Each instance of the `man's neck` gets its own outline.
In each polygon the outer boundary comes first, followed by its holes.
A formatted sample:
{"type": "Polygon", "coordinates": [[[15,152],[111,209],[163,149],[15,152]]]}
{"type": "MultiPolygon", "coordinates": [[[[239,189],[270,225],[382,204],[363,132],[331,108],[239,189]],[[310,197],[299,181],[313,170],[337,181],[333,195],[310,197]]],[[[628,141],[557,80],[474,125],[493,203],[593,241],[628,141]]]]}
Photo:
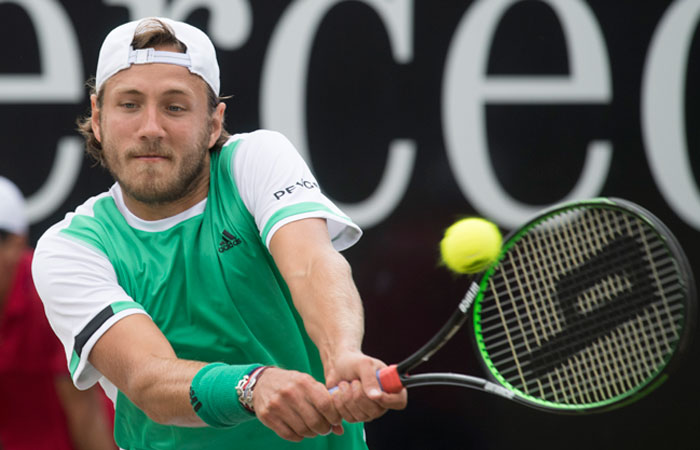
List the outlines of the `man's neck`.
{"type": "Polygon", "coordinates": [[[160,203],[146,203],[138,200],[129,195],[123,188],[121,190],[124,203],[128,210],[135,216],[142,220],[151,221],[165,219],[176,215],[191,208],[203,200],[208,197],[209,183],[209,176],[204,176],[196,181],[196,186],[180,198],[173,201],[160,203]]]}
{"type": "Polygon", "coordinates": [[[190,196],[167,203],[151,204],[147,204],[134,199],[123,191],[122,192],[125,205],[132,214],[140,219],[147,221],[154,221],[172,217],[196,205],[207,197],[208,191],[207,190],[195,196],[190,196]]]}

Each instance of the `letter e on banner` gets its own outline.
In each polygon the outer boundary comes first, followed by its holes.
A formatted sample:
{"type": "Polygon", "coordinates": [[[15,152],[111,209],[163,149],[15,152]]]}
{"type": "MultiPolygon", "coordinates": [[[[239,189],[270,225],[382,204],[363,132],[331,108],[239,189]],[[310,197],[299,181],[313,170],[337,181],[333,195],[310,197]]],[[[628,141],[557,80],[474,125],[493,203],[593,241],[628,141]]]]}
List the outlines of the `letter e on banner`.
{"type": "MultiPolygon", "coordinates": [[[[589,7],[580,0],[542,0],[551,7],[561,22],[570,58],[571,74],[563,77],[501,76],[487,76],[487,66],[492,39],[500,20],[508,9],[519,0],[483,0],[474,2],[459,24],[448,52],[444,75],[442,99],[443,131],[450,165],[460,189],[477,211],[507,227],[515,227],[542,207],[524,204],[512,198],[499,183],[490,161],[485,119],[485,103],[551,104],[572,102],[599,103],[609,102],[611,97],[610,76],[606,50],[600,29],[589,7]]],[[[562,201],[599,195],[606,178],[612,154],[611,143],[603,141],[589,143],[588,152],[581,176],[573,190],[562,201]]]]}

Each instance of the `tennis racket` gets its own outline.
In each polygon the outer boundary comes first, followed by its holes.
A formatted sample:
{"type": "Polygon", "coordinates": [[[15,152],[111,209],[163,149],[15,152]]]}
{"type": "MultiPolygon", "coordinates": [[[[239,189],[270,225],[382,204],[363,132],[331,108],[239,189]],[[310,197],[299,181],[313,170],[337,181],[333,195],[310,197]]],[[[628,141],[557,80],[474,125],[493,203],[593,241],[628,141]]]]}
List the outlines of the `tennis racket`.
{"type": "Polygon", "coordinates": [[[388,392],[425,385],[453,385],[479,389],[535,408],[564,413],[580,413],[610,410],[638,400],[664,382],[690,342],[696,314],[696,291],[688,261],[676,239],[662,222],[644,209],[626,200],[600,198],[560,205],[544,211],[505,238],[501,252],[495,262],[475,279],[450,319],[428,343],[402,362],[377,372],[382,389],[388,392]],[[454,335],[469,317],[470,306],[475,346],[489,379],[453,373],[429,373],[410,375],[410,371],[426,361],[454,335]]]}

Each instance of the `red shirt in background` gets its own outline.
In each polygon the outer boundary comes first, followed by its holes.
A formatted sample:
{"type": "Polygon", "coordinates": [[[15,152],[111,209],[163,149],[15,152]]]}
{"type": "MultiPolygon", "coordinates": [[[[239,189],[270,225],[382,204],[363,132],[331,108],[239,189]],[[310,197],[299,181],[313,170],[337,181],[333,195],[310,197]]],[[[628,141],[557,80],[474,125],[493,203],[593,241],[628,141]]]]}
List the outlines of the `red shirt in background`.
{"type": "Polygon", "coordinates": [[[65,416],[55,389],[54,381],[56,376],[69,376],[62,346],[50,327],[45,316],[43,305],[35,289],[31,275],[32,251],[27,251],[22,257],[18,265],[12,285],[0,315],[0,440],[3,450],[72,450],[65,416]]]}

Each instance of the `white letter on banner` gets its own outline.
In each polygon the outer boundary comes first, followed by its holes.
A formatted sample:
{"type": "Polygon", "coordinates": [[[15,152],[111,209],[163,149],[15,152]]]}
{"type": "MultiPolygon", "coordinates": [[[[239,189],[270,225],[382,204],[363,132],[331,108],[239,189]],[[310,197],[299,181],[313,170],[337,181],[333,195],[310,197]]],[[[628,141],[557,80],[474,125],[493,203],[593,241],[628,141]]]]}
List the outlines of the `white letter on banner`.
{"type": "MultiPolygon", "coordinates": [[[[269,48],[264,61],[261,85],[261,120],[263,127],[277,130],[285,134],[295,145],[308,164],[310,162],[306,123],[306,84],[309,60],[316,32],[325,15],[337,4],[346,0],[303,0],[293,2],[284,13],[272,36],[269,48]]],[[[416,150],[414,141],[397,139],[390,143],[385,170],[378,187],[369,198],[355,204],[337,203],[339,207],[361,226],[368,228],[378,224],[394,210],[406,191],[412,172],[416,150]]],[[[412,0],[361,0],[374,9],[387,27],[394,58],[398,63],[406,63],[412,59],[412,0]]]]}
{"type": "MultiPolygon", "coordinates": [[[[610,77],[606,51],[601,32],[593,14],[585,3],[577,0],[544,0],[556,13],[561,23],[570,57],[570,76],[487,76],[487,64],[493,35],[502,16],[517,0],[482,0],[474,3],[457,28],[453,42],[448,51],[443,86],[443,131],[451,168],[463,193],[479,213],[492,219],[507,227],[516,227],[540,208],[516,201],[500,186],[490,162],[484,109],[485,103],[518,104],[537,104],[609,102],[611,97],[610,77]]],[[[606,141],[594,141],[589,144],[586,161],[580,179],[565,200],[595,196],[600,193],[608,172],[612,153],[612,145],[606,141]]]]}
{"type": "Polygon", "coordinates": [[[700,12],[700,2],[685,0],[672,3],[660,22],[652,38],[642,80],[641,107],[642,130],[646,152],[652,174],[664,198],[681,219],[696,229],[700,230],[700,194],[693,175],[689,158],[684,114],[687,59],[700,12]]]}
{"type": "Polygon", "coordinates": [[[58,2],[48,1],[15,0],[11,1],[22,8],[30,17],[37,37],[38,53],[42,74],[10,74],[0,75],[0,103],[76,103],[82,100],[84,94],[83,87],[84,80],[81,71],[82,65],[80,49],[70,19],[58,2]]]}
{"type": "Polygon", "coordinates": [[[163,16],[178,20],[185,20],[194,10],[202,8],[210,11],[208,35],[217,47],[230,50],[242,46],[248,38],[252,27],[252,15],[249,2],[245,0],[175,0],[168,5],[164,0],[104,0],[106,4],[126,7],[132,20],[143,17],[163,16]]]}
{"type": "Polygon", "coordinates": [[[82,139],[74,136],[60,138],[58,144],[53,165],[48,177],[40,189],[27,199],[27,213],[30,223],[36,223],[50,216],[66,200],[78,178],[83,158],[84,143],[82,139]]]}
{"type": "Polygon", "coordinates": [[[154,17],[166,15],[166,0],[103,0],[105,4],[113,6],[121,6],[126,8],[129,12],[130,20],[135,20],[142,17],[154,17]]]}

